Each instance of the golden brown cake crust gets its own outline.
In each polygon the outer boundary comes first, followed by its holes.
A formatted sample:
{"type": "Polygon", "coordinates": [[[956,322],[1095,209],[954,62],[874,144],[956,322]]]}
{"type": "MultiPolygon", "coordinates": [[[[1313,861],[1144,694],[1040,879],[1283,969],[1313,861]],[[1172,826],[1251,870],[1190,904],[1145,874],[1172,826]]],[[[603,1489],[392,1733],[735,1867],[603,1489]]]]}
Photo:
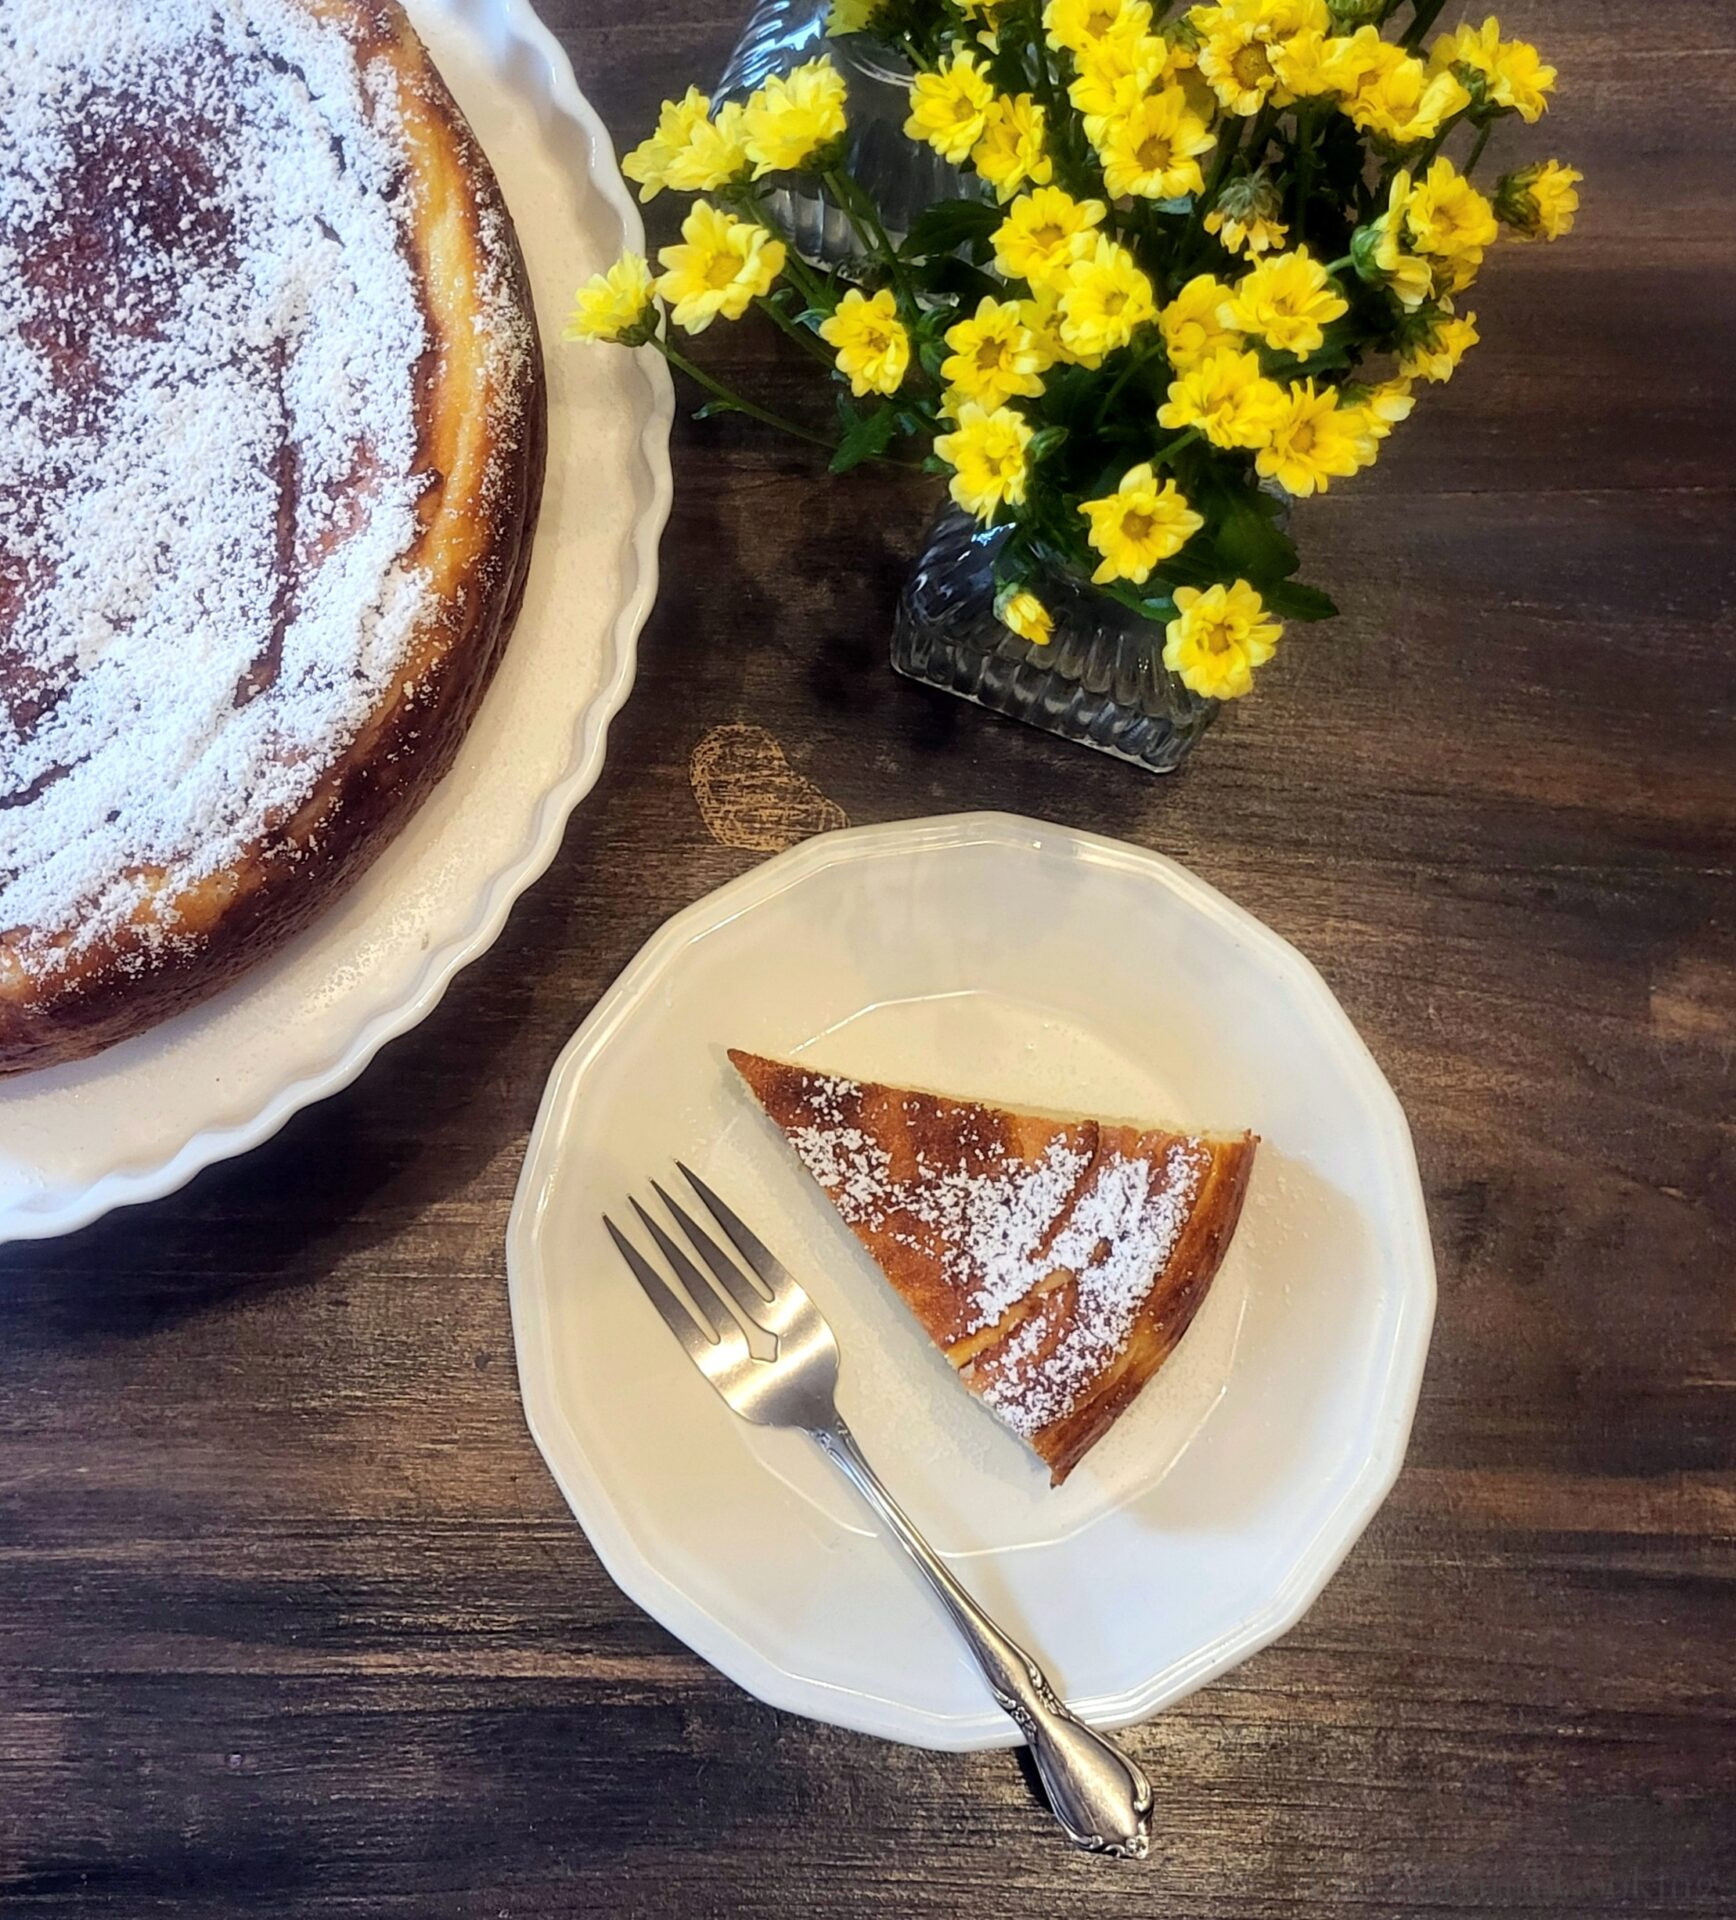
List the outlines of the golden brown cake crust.
{"type": "Polygon", "coordinates": [[[849,1081],[733,1049],[730,1059],[907,1305],[971,1388],[1020,1431],[1060,1484],[1178,1345],[1205,1298],[1239,1219],[1257,1143],[1252,1135],[1197,1136],[1078,1118],[1046,1117],[874,1083],[849,1081]],[[1080,1359],[1082,1316],[1107,1311],[1091,1294],[1109,1249],[1095,1246],[1097,1217],[1133,1226],[1120,1285],[1126,1316],[1080,1359]],[[1055,1418],[1038,1418],[1060,1374],[1072,1383],[1055,1418]],[[1103,1203],[1105,1186],[1118,1181],[1122,1197],[1103,1203]],[[979,1252],[962,1259],[960,1245],[975,1242],[979,1252]],[[1147,1192],[1157,1204],[1142,1214],[1147,1192]]]}
{"type": "Polygon", "coordinates": [[[397,670],[348,744],[331,760],[292,813],[253,839],[240,857],[184,886],[141,870],[147,897],[130,921],[87,941],[64,940],[48,965],[28,929],[0,930],[0,1072],[16,1072],[79,1059],[150,1027],[222,988],[309,922],[378,855],[450,766],[492,676],[522,600],[542,482],[546,436],[543,372],[529,284],[516,237],[489,164],[396,0],[298,0],[302,7],[345,33],[361,68],[383,61],[397,78],[411,211],[404,232],[429,341],[416,375],[416,464],[426,483],[416,512],[417,534],[402,563],[426,576],[430,595],[397,670]],[[512,352],[487,338],[490,316],[512,326],[512,352]]]}
{"type": "Polygon", "coordinates": [[[1136,1319],[1132,1334],[1112,1368],[1099,1379],[1090,1396],[1065,1417],[1044,1427],[1032,1438],[1032,1446],[1050,1467],[1052,1484],[1059,1485],[1116,1421],[1179,1344],[1210,1290],[1240,1218],[1257,1145],[1254,1135],[1210,1139],[1210,1166],[1181,1238],[1136,1319]]]}

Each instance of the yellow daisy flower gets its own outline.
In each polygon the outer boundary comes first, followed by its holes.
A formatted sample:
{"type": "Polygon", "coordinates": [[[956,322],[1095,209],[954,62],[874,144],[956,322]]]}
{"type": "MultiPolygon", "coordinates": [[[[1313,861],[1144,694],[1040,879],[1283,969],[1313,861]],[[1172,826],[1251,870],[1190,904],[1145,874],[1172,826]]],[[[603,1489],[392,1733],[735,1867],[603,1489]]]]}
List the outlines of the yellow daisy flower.
{"type": "Polygon", "coordinates": [[[1194,65],[1190,65],[1182,58],[1179,47],[1172,43],[1168,65],[1166,71],[1169,81],[1181,87],[1195,115],[1211,124],[1219,117],[1219,106],[1214,91],[1194,65]]]}
{"type": "Polygon", "coordinates": [[[883,289],[868,297],[854,288],[845,294],[834,312],[818,326],[819,336],[835,350],[836,364],[858,398],[872,393],[891,395],[898,390],[908,370],[911,354],[910,335],[898,315],[893,293],[883,289]]]}
{"type": "Polygon", "coordinates": [[[954,165],[962,165],[986,129],[988,110],[995,97],[994,88],[972,52],[964,50],[941,62],[935,71],[918,73],[910,86],[911,112],[903,128],[909,138],[929,144],[954,165]]]}
{"type": "Polygon", "coordinates": [[[746,172],[751,162],[744,138],[744,109],[740,103],[728,102],[709,118],[699,120],[690,127],[685,145],[670,151],[663,170],[663,185],[689,193],[713,191],[730,183],[746,172]]]}
{"type": "Polygon", "coordinates": [[[1127,471],[1113,494],[1081,503],[1078,510],[1089,522],[1087,537],[1091,546],[1103,557],[1091,577],[1098,585],[1121,578],[1142,586],[1157,564],[1173,556],[1205,524],[1170,479],[1159,484],[1151,464],[1145,462],[1127,471]]]}
{"type": "Polygon", "coordinates": [[[1041,13],[1048,46],[1057,51],[1068,51],[1078,56],[1115,35],[1137,37],[1148,33],[1153,12],[1148,0],[1048,0],[1041,13]]]}
{"type": "Polygon", "coordinates": [[[1394,57],[1402,57],[1402,51],[1383,41],[1376,27],[1362,24],[1349,33],[1333,33],[1323,37],[1316,52],[1298,35],[1286,50],[1286,60],[1300,62],[1312,54],[1317,70],[1314,76],[1318,94],[1340,96],[1344,101],[1354,96],[1394,57]]]}
{"type": "Polygon", "coordinates": [[[1408,311],[1419,307],[1434,293],[1434,272],[1429,262],[1406,250],[1403,244],[1408,235],[1406,216],[1412,193],[1412,175],[1402,168],[1393,177],[1386,211],[1352,236],[1351,253],[1359,275],[1370,284],[1386,286],[1408,311]]]}
{"type": "Polygon", "coordinates": [[[1288,236],[1288,229],[1282,222],[1254,212],[1240,216],[1215,209],[1206,215],[1204,225],[1208,232],[1218,236],[1229,251],[1255,258],[1267,251],[1282,248],[1288,236]]]}
{"type": "Polygon", "coordinates": [[[995,600],[995,616],[1014,634],[1030,643],[1040,646],[1050,644],[1053,628],[1053,617],[1049,610],[1033,592],[1023,587],[1003,591],[995,600]]]}
{"type": "Polygon", "coordinates": [[[1479,28],[1466,23],[1440,36],[1430,48],[1429,65],[1433,72],[1452,72],[1474,92],[1480,88],[1484,98],[1497,106],[1516,112],[1528,123],[1535,123],[1547,109],[1547,97],[1557,78],[1556,69],[1543,63],[1537,48],[1523,41],[1502,42],[1498,20],[1490,15],[1479,28]]]}
{"type": "Polygon", "coordinates": [[[1267,251],[1282,247],[1288,232],[1280,217],[1283,203],[1276,185],[1262,168],[1254,172],[1233,177],[1221,190],[1213,210],[1204,217],[1205,230],[1219,237],[1227,250],[1254,258],[1267,251]]]}
{"type": "Polygon", "coordinates": [[[1374,464],[1380,447],[1391,434],[1396,425],[1409,418],[1415,406],[1411,380],[1403,375],[1372,387],[1346,387],[1340,391],[1340,408],[1356,424],[1358,461],[1363,468],[1374,464]]]}
{"type": "Polygon", "coordinates": [[[1431,73],[1422,61],[1389,44],[1377,42],[1380,51],[1374,65],[1344,102],[1344,109],[1359,128],[1392,146],[1400,149],[1433,139],[1445,123],[1471,105],[1471,95],[1450,71],[1431,73]]]}
{"type": "Polygon", "coordinates": [[[1502,42],[1486,83],[1487,96],[1499,106],[1512,108],[1528,124],[1535,124],[1546,110],[1548,93],[1553,89],[1557,76],[1556,69],[1544,63],[1537,47],[1522,41],[1502,42]]]}
{"type": "Polygon", "coordinates": [[[744,107],[743,134],[747,153],[753,159],[755,179],[772,172],[799,171],[843,138],[846,128],[844,76],[828,57],[821,57],[794,68],[788,75],[771,77],[750,95],[744,107]]]}
{"type": "Polygon", "coordinates": [[[1272,37],[1246,22],[1222,25],[1205,34],[1198,52],[1198,69],[1209,83],[1224,111],[1241,117],[1251,117],[1280,91],[1280,81],[1272,58],[1272,37]]]}
{"type": "Polygon", "coordinates": [[[1442,383],[1450,379],[1470,347],[1478,342],[1475,313],[1456,317],[1447,306],[1425,310],[1414,317],[1414,324],[1400,331],[1399,366],[1402,375],[1442,383]]]}
{"type": "Polygon", "coordinates": [[[1053,279],[1095,247],[1095,232],[1106,216],[1106,204],[1096,199],[1076,200],[1060,188],[1046,185],[1013,201],[992,237],[995,269],[1005,278],[1023,280],[1035,287],[1053,279]]]}
{"type": "Polygon", "coordinates": [[[995,97],[987,111],[985,132],[970,152],[977,173],[994,188],[998,201],[1007,202],[1023,185],[1048,183],[1053,177],[1053,165],[1045,147],[1045,111],[1029,93],[995,97]]]}
{"type": "Polygon", "coordinates": [[[640,199],[649,203],[667,184],[667,168],[673,156],[688,149],[696,129],[709,120],[710,99],[692,85],[680,101],[663,101],[654,133],[622,158],[622,172],[641,186],[640,199]]]}
{"type": "Polygon", "coordinates": [[[1550,159],[1503,176],[1498,184],[1495,205],[1496,216],[1522,240],[1556,240],[1571,231],[1579,205],[1578,187],[1584,176],[1571,167],[1550,159]]]}
{"type": "Polygon", "coordinates": [[[1159,312],[1158,323],[1171,365],[1179,371],[1195,366],[1207,356],[1223,348],[1240,349],[1244,336],[1222,323],[1222,311],[1231,298],[1231,289],[1210,274],[1201,274],[1185,284],[1172,301],[1159,312]]]}
{"type": "Polygon", "coordinates": [[[1285,400],[1283,389],[1262,374],[1257,354],[1222,348],[1177,376],[1157,414],[1158,423],[1169,430],[1196,428],[1215,446],[1228,449],[1251,449],[1265,446],[1285,400]]]}
{"type": "Polygon", "coordinates": [[[1220,320],[1245,335],[1258,336],[1277,351],[1303,356],[1315,352],[1324,344],[1324,327],[1348,312],[1348,303],[1335,288],[1324,267],[1303,248],[1262,260],[1236,284],[1220,320]]]}
{"type": "Polygon", "coordinates": [[[1319,28],[1306,28],[1271,46],[1270,58],[1280,86],[1295,99],[1311,99],[1331,96],[1340,90],[1340,70],[1334,63],[1332,52],[1341,43],[1319,28]]]}
{"type": "Polygon", "coordinates": [[[573,310],[564,330],[564,338],[574,341],[640,344],[648,337],[655,321],[655,291],[649,266],[641,255],[628,251],[605,272],[594,276],[577,291],[573,310]]]}
{"type": "Polygon", "coordinates": [[[1336,388],[1318,391],[1312,379],[1295,384],[1284,394],[1266,446],[1256,456],[1256,470],[1264,477],[1273,479],[1293,496],[1304,497],[1327,490],[1330,480],[1352,476],[1363,463],[1359,447],[1364,425],[1355,410],[1343,408],[1336,388]]]}
{"type": "Polygon", "coordinates": [[[1068,354],[1085,366],[1096,367],[1108,353],[1128,344],[1142,327],[1155,319],[1157,310],[1153,286],[1130,252],[1106,236],[1098,235],[1094,250],[1066,269],[1058,300],[1058,331],[1068,354]]]}
{"type": "Polygon", "coordinates": [[[944,333],[945,344],[953,351],[940,367],[941,378],[949,384],[949,411],[958,418],[961,407],[951,401],[974,401],[990,412],[1014,397],[1034,397],[1043,391],[1043,375],[1055,359],[1045,342],[1026,325],[1023,303],[984,296],[973,316],[958,322],[944,333]]]}
{"type": "Polygon", "coordinates": [[[1045,356],[1049,366],[1070,359],[1059,333],[1058,290],[1050,281],[1037,289],[1032,296],[1019,303],[1021,320],[1032,336],[1038,351],[1045,356]]]}
{"type": "Polygon", "coordinates": [[[1498,226],[1492,204],[1442,155],[1416,185],[1406,208],[1405,223],[1416,250],[1448,263],[1457,273],[1462,270],[1465,284],[1481,264],[1485,251],[1497,238],[1498,226]]]}
{"type": "Polygon", "coordinates": [[[1118,32],[1076,54],[1077,73],[1068,86],[1068,99],[1085,119],[1088,137],[1098,141],[1104,124],[1131,110],[1145,94],[1161,82],[1169,68],[1169,51],[1164,41],[1148,33],[1118,32]]]}
{"type": "Polygon", "coordinates": [[[1024,501],[1028,482],[1027,450],[1033,431],[1021,415],[1007,406],[990,411],[971,401],[960,408],[956,430],[934,439],[934,452],[954,470],[949,489],[956,504],[982,521],[989,522],[1003,505],[1017,506],[1024,501]]]}
{"type": "Polygon", "coordinates": [[[704,331],[715,318],[739,319],[755,297],[767,294],[784,265],[786,247],[763,229],[700,200],[691,209],[681,228],[682,243],[661,248],[658,256],[664,270],[655,283],[657,292],[670,303],[675,323],[692,334],[704,331]]]}
{"type": "Polygon", "coordinates": [[[1222,700],[1242,697],[1252,690],[1254,670],[1272,658],[1283,629],[1271,618],[1257,593],[1246,581],[1238,580],[1231,585],[1216,584],[1205,590],[1181,586],[1173,592],[1179,615],[1167,625],[1163,664],[1191,690],[1204,697],[1222,700]]]}
{"type": "MultiPolygon", "coordinates": [[[[1286,38],[1304,30],[1327,31],[1333,21],[1329,0],[1216,0],[1217,11],[1252,21],[1277,39],[1286,38]]],[[[1203,10],[1197,7],[1191,13],[1198,14],[1203,10]]]]}
{"type": "Polygon", "coordinates": [[[1225,111],[1247,118],[1269,101],[1278,106],[1288,105],[1291,97],[1276,64],[1278,52],[1289,38],[1304,31],[1324,35],[1331,22],[1324,0],[1222,0],[1222,4],[1195,6],[1186,17],[1189,28],[1199,36],[1198,66],[1225,111]]]}
{"type": "Polygon", "coordinates": [[[1114,199],[1126,195],[1157,200],[1169,200],[1203,192],[1204,182],[1198,156],[1217,144],[1204,122],[1193,114],[1180,87],[1169,87],[1140,99],[1126,114],[1113,116],[1091,135],[1102,159],[1106,189],[1114,199]]]}
{"type": "Polygon", "coordinates": [[[1416,404],[1410,378],[1398,376],[1367,389],[1360,402],[1374,424],[1374,430],[1379,438],[1386,439],[1394,426],[1410,418],[1416,404]]]}

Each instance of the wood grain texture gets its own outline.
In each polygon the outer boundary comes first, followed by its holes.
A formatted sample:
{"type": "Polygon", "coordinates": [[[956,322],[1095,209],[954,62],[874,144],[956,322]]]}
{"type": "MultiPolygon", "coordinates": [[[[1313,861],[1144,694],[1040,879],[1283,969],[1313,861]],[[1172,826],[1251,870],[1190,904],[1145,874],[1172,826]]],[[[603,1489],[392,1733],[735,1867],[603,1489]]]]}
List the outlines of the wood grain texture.
{"type": "MultiPolygon", "coordinates": [[[[1528,2],[1507,18],[1545,41],[1567,81],[1547,133],[1589,176],[1575,241],[1498,258],[1476,300],[1487,342],[1369,481],[1297,513],[1299,538],[1348,616],[1295,638],[1182,777],[1163,783],[894,679],[884,662],[892,595],[929,512],[923,484],[894,475],[827,485],[808,458],[727,421],[678,426],[665,585],[602,783],[497,947],[351,1089],[173,1199],[52,1244],[0,1251],[0,1910],[10,1915],[487,1917],[1180,1916],[1182,1920],[1730,1915],[1736,1907],[1736,666],[1736,382],[1736,25],[1724,0],[1528,2]],[[1089,1863],[1063,1851],[1011,1759],[909,1752],[783,1717],[736,1692],[618,1596],[568,1517],[524,1430],[513,1382],[501,1249],[512,1184],[545,1073],[573,1024],[662,918],[757,859],[708,832],[687,777],[697,743],[732,723],[766,727],[811,782],[858,823],[981,805],[1022,809],[1162,848],[1232,894],[1317,961],[1395,1083],[1412,1119],[1437,1233],[1441,1310],[1409,1467],[1375,1526],[1296,1632],[1132,1738],[1160,1790],[1159,1847],[1144,1871],[1089,1863]]],[[[663,92],[718,67],[732,29],[700,0],[543,0],[617,137],[638,137],[663,92]]],[[[795,408],[808,388],[761,333],[718,329],[706,344],[744,385],[795,408]]]]}

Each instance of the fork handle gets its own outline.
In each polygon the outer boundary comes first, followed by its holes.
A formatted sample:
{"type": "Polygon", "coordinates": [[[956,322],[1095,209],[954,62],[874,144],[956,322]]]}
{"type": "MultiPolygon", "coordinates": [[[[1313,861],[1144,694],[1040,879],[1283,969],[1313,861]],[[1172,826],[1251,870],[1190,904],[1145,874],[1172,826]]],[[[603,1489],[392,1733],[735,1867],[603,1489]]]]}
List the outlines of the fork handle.
{"type": "Polygon", "coordinates": [[[921,1569],[969,1647],[999,1705],[1024,1733],[1053,1812],[1075,1846],[1119,1857],[1145,1858],[1148,1848],[1152,1791],[1143,1770],[1115,1745],[1076,1718],[1059,1699],[1036,1661],[987,1615],[942,1562],[880,1480],[843,1420],[812,1430],[814,1438],[878,1514],[921,1569]]]}

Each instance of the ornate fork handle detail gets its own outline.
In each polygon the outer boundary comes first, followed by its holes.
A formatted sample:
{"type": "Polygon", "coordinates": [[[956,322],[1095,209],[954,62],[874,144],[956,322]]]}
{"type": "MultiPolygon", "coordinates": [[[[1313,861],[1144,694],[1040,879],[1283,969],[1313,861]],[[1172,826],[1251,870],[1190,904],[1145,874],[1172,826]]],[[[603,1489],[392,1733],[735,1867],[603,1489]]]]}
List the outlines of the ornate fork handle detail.
{"type": "Polygon", "coordinates": [[[1116,1746],[1077,1719],[1058,1698],[1036,1662],[986,1614],[941,1561],[879,1479],[842,1419],[810,1430],[818,1443],[880,1516],[921,1569],[969,1647],[998,1703],[1024,1734],[1055,1815],[1075,1845],[1119,1857],[1145,1858],[1148,1850],[1152,1791],[1143,1770],[1116,1746]]]}

